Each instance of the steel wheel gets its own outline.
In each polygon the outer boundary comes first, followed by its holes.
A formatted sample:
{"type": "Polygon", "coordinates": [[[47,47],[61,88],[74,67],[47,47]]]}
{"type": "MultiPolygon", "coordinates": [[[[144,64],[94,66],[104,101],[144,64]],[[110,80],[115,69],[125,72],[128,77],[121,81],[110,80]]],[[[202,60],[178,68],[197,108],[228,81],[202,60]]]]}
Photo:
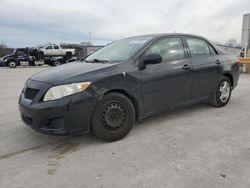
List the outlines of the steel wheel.
{"type": "Polygon", "coordinates": [[[130,131],[135,121],[135,111],[132,101],[124,95],[120,93],[113,92],[107,94],[100,100],[96,106],[92,116],[91,125],[91,130],[94,134],[94,135],[103,140],[108,141],[114,141],[119,140],[125,137],[130,131]]]}
{"type": "Polygon", "coordinates": [[[102,125],[106,130],[111,131],[116,131],[123,127],[126,123],[128,118],[127,115],[127,110],[124,105],[121,104],[116,102],[113,102],[106,104],[103,110],[102,115],[102,125]]]}

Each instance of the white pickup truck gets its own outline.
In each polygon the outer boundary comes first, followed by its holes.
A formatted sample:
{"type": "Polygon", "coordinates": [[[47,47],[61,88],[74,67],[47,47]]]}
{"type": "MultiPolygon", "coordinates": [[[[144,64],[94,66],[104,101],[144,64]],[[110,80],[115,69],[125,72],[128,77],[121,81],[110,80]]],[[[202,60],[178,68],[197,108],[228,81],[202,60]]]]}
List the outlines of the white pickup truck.
{"type": "Polygon", "coordinates": [[[52,45],[48,45],[39,49],[39,51],[44,57],[53,56],[63,56],[67,58],[67,59],[72,58],[73,55],[75,55],[75,51],[77,50],[73,49],[64,49],[60,47],[62,46],[53,44],[52,45]]]}

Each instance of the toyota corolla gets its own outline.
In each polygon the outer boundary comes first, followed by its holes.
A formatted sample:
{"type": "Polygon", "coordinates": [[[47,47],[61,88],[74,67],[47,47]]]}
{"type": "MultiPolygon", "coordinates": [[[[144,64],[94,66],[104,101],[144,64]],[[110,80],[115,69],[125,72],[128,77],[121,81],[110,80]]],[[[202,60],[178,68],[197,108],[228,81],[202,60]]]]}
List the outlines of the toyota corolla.
{"type": "Polygon", "coordinates": [[[41,133],[59,135],[86,133],[91,132],[99,138],[108,141],[120,140],[128,134],[136,120],[157,114],[174,108],[202,102],[207,102],[217,107],[225,106],[230,99],[232,90],[237,86],[239,75],[239,65],[235,56],[226,54],[210,41],[200,36],[173,33],[175,34],[160,34],[131,37],[116,41],[99,50],[86,58],[83,62],[78,62],[64,65],[46,70],[32,76],[26,82],[19,99],[19,107],[22,119],[28,126],[41,133]]]}

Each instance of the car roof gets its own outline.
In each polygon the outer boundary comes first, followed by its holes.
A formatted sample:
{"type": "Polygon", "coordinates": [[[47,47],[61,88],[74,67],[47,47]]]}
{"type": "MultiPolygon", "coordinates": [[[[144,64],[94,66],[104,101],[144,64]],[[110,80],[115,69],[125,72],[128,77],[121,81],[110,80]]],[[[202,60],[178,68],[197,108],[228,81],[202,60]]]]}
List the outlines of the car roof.
{"type": "Polygon", "coordinates": [[[212,45],[216,50],[221,52],[222,53],[220,48],[210,40],[202,36],[193,34],[183,33],[160,33],[156,34],[151,34],[143,35],[133,36],[136,37],[152,37],[153,40],[156,40],[164,37],[173,36],[186,36],[199,38],[205,40],[209,43],[212,44],[212,45]]]}
{"type": "Polygon", "coordinates": [[[211,41],[207,39],[206,38],[199,35],[184,33],[159,33],[157,34],[148,34],[144,35],[132,36],[133,37],[151,37],[153,41],[166,37],[171,36],[185,36],[194,37],[202,39],[206,41],[211,45],[212,45],[214,49],[219,53],[217,54],[225,54],[225,52],[224,52],[215,44],[211,41]]]}
{"type": "Polygon", "coordinates": [[[158,38],[170,36],[188,36],[201,38],[205,39],[205,38],[199,35],[184,33],[158,33],[154,34],[149,34],[143,35],[131,36],[134,37],[147,37],[158,38]]]}

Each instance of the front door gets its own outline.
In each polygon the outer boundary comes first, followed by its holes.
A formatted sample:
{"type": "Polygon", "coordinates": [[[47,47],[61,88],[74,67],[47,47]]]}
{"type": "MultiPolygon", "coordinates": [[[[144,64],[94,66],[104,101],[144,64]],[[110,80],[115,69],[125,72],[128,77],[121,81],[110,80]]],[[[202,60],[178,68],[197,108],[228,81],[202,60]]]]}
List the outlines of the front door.
{"type": "Polygon", "coordinates": [[[53,55],[53,49],[52,45],[48,45],[50,46],[47,46],[44,52],[45,57],[46,56],[50,56],[53,55]]]}
{"type": "Polygon", "coordinates": [[[156,53],[161,55],[163,59],[161,63],[157,64],[146,65],[145,69],[141,71],[141,79],[143,83],[144,110],[146,114],[148,114],[163,110],[165,110],[174,106],[179,105],[186,103],[191,100],[192,78],[191,64],[189,59],[185,54],[182,41],[180,37],[167,37],[153,44],[151,48],[147,51],[145,55],[153,53],[156,53]]]}

